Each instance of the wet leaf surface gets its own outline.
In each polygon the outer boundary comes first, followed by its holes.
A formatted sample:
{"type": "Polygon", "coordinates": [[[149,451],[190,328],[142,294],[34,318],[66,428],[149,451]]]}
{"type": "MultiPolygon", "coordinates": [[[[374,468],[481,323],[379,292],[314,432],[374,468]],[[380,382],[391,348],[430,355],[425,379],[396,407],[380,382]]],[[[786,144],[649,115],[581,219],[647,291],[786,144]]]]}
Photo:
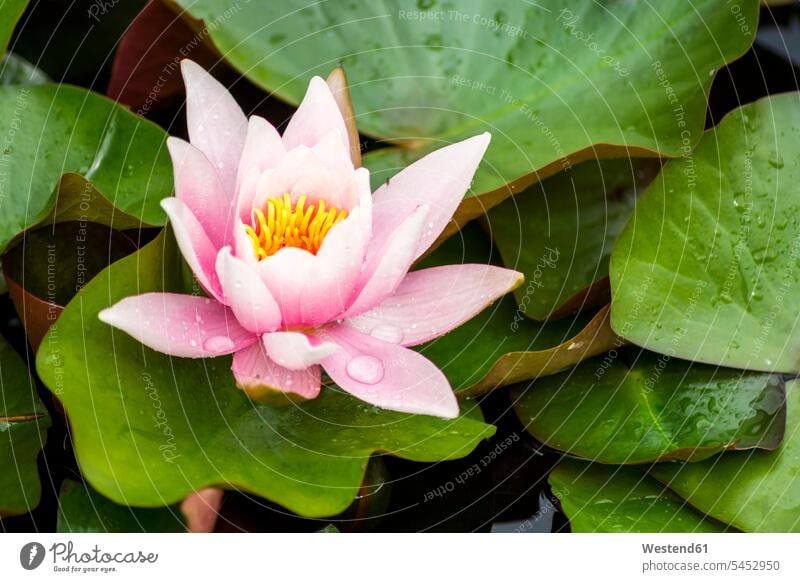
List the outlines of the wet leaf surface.
{"type": "Polygon", "coordinates": [[[644,470],[632,467],[617,467],[565,459],[552,472],[549,479],[554,494],[560,501],[562,508],[567,515],[573,532],[589,533],[710,533],[726,531],[726,526],[704,516],[690,507],[679,497],[652,478],[647,476],[644,470]]]}
{"type": "Polygon", "coordinates": [[[612,328],[627,340],[652,350],[691,360],[738,368],[783,372],[800,372],[800,245],[800,202],[795,185],[800,181],[800,158],[793,153],[800,148],[800,93],[787,93],[766,98],[729,113],[715,128],[707,132],[691,158],[669,162],[644,194],[611,256],[612,328]]]}
{"type": "Polygon", "coordinates": [[[786,426],[785,387],[780,376],[725,369],[645,354],[628,364],[614,352],[604,357],[593,358],[566,372],[536,381],[526,387],[518,388],[512,395],[517,413],[529,432],[538,440],[551,447],[579,457],[610,464],[636,464],[675,459],[702,460],[724,450],[760,448],[773,450],[781,444],[786,426]]]}
{"type": "Polygon", "coordinates": [[[785,440],[777,451],[746,451],[725,453],[699,463],[673,463],[656,465],[651,473],[702,512],[745,531],[760,532],[800,532],[800,422],[800,388],[797,381],[787,383],[787,400],[788,414],[785,440]]]}

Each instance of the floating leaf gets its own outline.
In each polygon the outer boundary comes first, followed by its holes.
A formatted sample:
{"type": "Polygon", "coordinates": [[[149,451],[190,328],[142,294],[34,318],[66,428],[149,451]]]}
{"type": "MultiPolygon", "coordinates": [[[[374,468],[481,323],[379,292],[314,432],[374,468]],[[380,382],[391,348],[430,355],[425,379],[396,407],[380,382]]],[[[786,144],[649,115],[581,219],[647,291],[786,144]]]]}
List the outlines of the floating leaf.
{"type": "Polygon", "coordinates": [[[164,144],[167,136],[163,130],[101,96],[76,87],[43,85],[34,87],[12,86],[0,87],[0,135],[5,135],[0,163],[13,170],[0,173],[0,198],[2,202],[2,219],[0,223],[0,254],[18,234],[48,218],[59,220],[93,220],[121,228],[145,225],[162,225],[166,220],[158,202],[172,192],[172,166],[164,144]]]}
{"type": "Polygon", "coordinates": [[[59,496],[59,508],[56,532],[61,533],[123,533],[152,532],[175,533],[185,531],[184,518],[177,506],[158,508],[135,508],[117,504],[99,494],[88,485],[67,479],[62,484],[59,496]]]}
{"type": "MultiPolygon", "coordinates": [[[[585,314],[553,322],[539,323],[526,318],[512,296],[507,295],[472,319],[445,335],[417,348],[444,371],[455,390],[462,396],[476,395],[503,386],[554,373],[607,350],[620,341],[608,325],[608,307],[604,308],[595,314],[585,314]]],[[[460,263],[494,263],[498,257],[487,237],[476,224],[470,224],[458,236],[452,237],[422,261],[419,267],[460,263]]]]}
{"type": "Polygon", "coordinates": [[[455,4],[407,0],[374,3],[290,0],[279,3],[242,3],[235,0],[177,0],[191,16],[204,21],[210,36],[224,58],[256,83],[292,103],[299,103],[311,74],[324,76],[340,62],[347,71],[360,129],[370,135],[403,143],[376,151],[364,159],[378,183],[440,145],[490,130],[494,138],[468,197],[456,217],[459,226],[532,183],[581,160],[598,157],[683,156],[702,134],[708,90],[718,69],[749,49],[759,17],[757,0],[740,1],[736,11],[721,9],[717,0],[694,1],[688,9],[685,0],[665,0],[655,3],[579,0],[565,5],[559,0],[520,2],[516,0],[472,0],[455,4]]]}
{"type": "Polygon", "coordinates": [[[788,411],[786,439],[777,451],[749,451],[725,453],[700,463],[668,463],[656,465],[650,472],[702,512],[745,531],[758,532],[800,532],[800,413],[800,388],[797,381],[787,382],[787,403],[788,411]]]}
{"type": "Polygon", "coordinates": [[[612,325],[616,333],[645,348],[687,359],[737,368],[786,372],[800,372],[800,267],[800,199],[797,194],[800,169],[800,97],[799,93],[787,93],[763,99],[729,113],[716,128],[707,131],[691,158],[667,162],[660,177],[643,194],[611,257],[612,325]]]}
{"type": "Polygon", "coordinates": [[[40,501],[41,489],[37,465],[37,458],[46,441],[46,431],[50,424],[49,414],[36,393],[36,386],[23,361],[10,345],[0,338],[0,517],[26,513],[35,508],[40,501]]]}
{"type": "Polygon", "coordinates": [[[561,316],[590,307],[607,304],[611,298],[608,289],[608,260],[615,241],[631,214],[637,193],[654,177],[660,165],[657,160],[625,160],[588,161],[547,179],[504,202],[489,212],[486,224],[505,265],[525,273],[527,286],[515,289],[515,296],[526,316],[538,320],[561,316]]]}
{"type": "Polygon", "coordinates": [[[49,328],[60,314],[64,306],[84,285],[109,264],[134,251],[137,246],[128,237],[103,225],[91,222],[63,222],[53,226],[39,229],[26,233],[21,242],[7,252],[3,259],[3,271],[14,306],[21,319],[29,342],[36,349],[49,328]]]}
{"type": "Polygon", "coordinates": [[[572,532],[585,533],[664,533],[668,532],[685,533],[721,532],[726,530],[725,526],[703,516],[639,468],[606,466],[567,459],[563,459],[548,477],[554,494],[559,499],[563,510],[569,519],[572,532]]]}
{"type": "Polygon", "coordinates": [[[327,386],[319,397],[300,406],[277,408],[256,404],[235,387],[228,357],[201,360],[174,358],[149,350],[130,337],[99,321],[98,312],[126,296],[151,291],[181,291],[181,258],[171,236],[162,235],[138,252],[117,262],[92,280],[69,304],[38,350],[37,369],[45,384],[52,389],[60,374],[70,379],[59,396],[70,421],[76,453],[83,475],[96,490],[116,502],[140,506],[159,506],[176,502],[192,491],[215,485],[248,490],[306,516],[332,515],[343,511],[357,494],[370,456],[379,450],[421,462],[463,457],[495,429],[481,422],[478,409],[451,421],[380,410],[327,386]],[[67,342],[60,338],[82,338],[67,342]]]}
{"type": "Polygon", "coordinates": [[[718,368],[647,354],[641,355],[630,367],[621,361],[615,351],[611,355],[586,361],[570,371],[537,381],[515,392],[515,407],[521,420],[531,434],[546,445],[573,455],[608,464],[633,464],[675,459],[700,460],[724,450],[756,448],[775,449],[781,444],[786,424],[784,384],[780,376],[718,368]]]}
{"type": "Polygon", "coordinates": [[[28,0],[4,0],[0,6],[0,53],[4,53],[18,20],[24,11],[28,3],[28,0]]]}

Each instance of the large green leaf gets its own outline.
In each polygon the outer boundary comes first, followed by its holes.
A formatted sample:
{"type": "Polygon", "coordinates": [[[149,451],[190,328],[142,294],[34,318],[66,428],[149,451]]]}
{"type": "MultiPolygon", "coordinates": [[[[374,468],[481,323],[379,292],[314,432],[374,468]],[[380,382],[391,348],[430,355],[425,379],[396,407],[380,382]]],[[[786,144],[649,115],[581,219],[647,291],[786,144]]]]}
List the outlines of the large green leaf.
{"type": "Polygon", "coordinates": [[[57,525],[57,533],[92,533],[179,532],[186,531],[185,518],[177,506],[158,508],[135,508],[117,504],[94,491],[89,485],[66,479],[62,484],[59,496],[59,507],[57,525]]]}
{"type": "Polygon", "coordinates": [[[763,99],[729,113],[717,127],[707,132],[691,158],[666,163],[661,176],[644,192],[611,258],[612,324],[617,333],[646,348],[688,359],[732,367],[785,372],[800,371],[800,328],[797,324],[800,311],[800,197],[800,93],[790,93],[763,99]]]}
{"type": "Polygon", "coordinates": [[[3,0],[0,4],[0,53],[4,53],[18,20],[24,11],[28,3],[28,0],[3,0]]]}
{"type": "Polygon", "coordinates": [[[473,197],[462,206],[458,219],[472,218],[516,191],[574,162],[599,156],[682,155],[701,137],[708,91],[717,69],[748,50],[757,26],[757,0],[740,1],[735,12],[719,5],[719,0],[665,0],[650,3],[588,0],[523,2],[516,0],[385,0],[377,2],[299,1],[241,3],[237,0],[177,0],[192,16],[205,21],[222,56],[256,83],[295,104],[302,98],[311,74],[324,76],[340,62],[347,70],[360,129],[369,135],[403,142],[401,146],[382,149],[366,157],[365,165],[376,171],[376,183],[440,145],[490,130],[494,138],[473,185],[473,197]]]}
{"type": "Polygon", "coordinates": [[[70,421],[76,453],[83,475],[98,492],[121,504],[158,507],[177,501],[192,491],[213,485],[241,488],[273,500],[298,513],[309,516],[333,515],[345,509],[357,494],[370,454],[380,451],[419,461],[435,461],[465,456],[495,428],[480,422],[477,408],[452,421],[380,410],[327,386],[319,397],[300,406],[277,408],[254,403],[236,388],[230,371],[231,357],[201,360],[172,358],[152,351],[98,320],[97,313],[125,296],[156,290],[181,291],[181,260],[171,236],[162,235],[140,251],[112,265],[95,278],[70,302],[37,354],[37,369],[45,384],[53,389],[60,375],[69,379],[59,395],[70,421]]]}
{"type": "Polygon", "coordinates": [[[562,315],[590,306],[608,302],[608,260],[615,241],[632,211],[637,191],[643,190],[658,170],[658,161],[624,159],[606,161],[592,160],[556,174],[503,203],[489,212],[486,224],[506,266],[515,268],[525,274],[527,286],[515,289],[515,297],[528,317],[539,320],[562,315]]]}
{"type": "Polygon", "coordinates": [[[614,353],[587,361],[570,371],[543,379],[515,392],[515,408],[526,429],[540,441],[556,449],[581,457],[608,464],[632,464],[675,459],[700,460],[724,450],[757,448],[774,449],[780,445],[785,428],[784,384],[780,376],[723,369],[645,354],[629,367],[614,353]]]}
{"type": "Polygon", "coordinates": [[[50,425],[50,418],[46,409],[36,393],[36,386],[25,364],[12,347],[0,337],[0,516],[27,513],[39,504],[41,489],[36,459],[46,440],[46,430],[50,425]]]}
{"type": "MultiPolygon", "coordinates": [[[[604,308],[595,314],[585,314],[552,322],[535,322],[525,317],[512,295],[507,295],[472,319],[444,336],[422,345],[418,349],[444,371],[455,390],[462,396],[476,395],[498,387],[554,373],[607,350],[619,341],[608,325],[608,309],[604,308]]],[[[470,224],[461,231],[460,236],[453,236],[422,261],[418,267],[463,263],[494,263],[499,259],[488,238],[476,224],[470,224]]]]}
{"type": "Polygon", "coordinates": [[[614,467],[563,459],[548,477],[553,492],[559,499],[563,510],[569,519],[572,532],[586,533],[623,533],[627,532],[652,533],[664,533],[669,532],[684,533],[721,532],[726,530],[725,526],[705,517],[691,508],[676,495],[662,486],[640,469],[632,467],[614,467]]]}
{"type": "Polygon", "coordinates": [[[0,135],[6,136],[0,154],[0,194],[4,203],[0,224],[0,254],[16,235],[50,216],[62,220],[94,220],[122,228],[137,226],[142,222],[149,225],[165,224],[165,218],[158,201],[172,192],[172,168],[164,145],[167,135],[158,127],[101,96],[76,87],[42,85],[33,87],[15,86],[0,87],[0,135]]]}
{"type": "Polygon", "coordinates": [[[787,399],[788,413],[786,439],[778,451],[753,451],[725,453],[700,463],[679,463],[657,464],[651,473],[704,513],[745,531],[762,532],[800,532],[800,387],[796,381],[787,383],[787,399]]]}

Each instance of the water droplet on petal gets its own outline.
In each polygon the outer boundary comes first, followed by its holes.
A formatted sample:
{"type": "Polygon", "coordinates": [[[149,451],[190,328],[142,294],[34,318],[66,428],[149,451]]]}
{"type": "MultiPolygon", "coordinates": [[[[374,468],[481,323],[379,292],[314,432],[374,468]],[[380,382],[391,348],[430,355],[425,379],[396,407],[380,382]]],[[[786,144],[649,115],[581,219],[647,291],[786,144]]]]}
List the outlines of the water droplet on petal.
{"type": "Polygon", "coordinates": [[[213,336],[204,342],[203,346],[205,350],[212,352],[226,352],[232,350],[235,344],[231,338],[224,336],[213,336]]]}
{"type": "Polygon", "coordinates": [[[378,324],[370,330],[370,335],[375,338],[393,344],[400,344],[403,339],[403,330],[397,326],[389,324],[378,324]]]}
{"type": "Polygon", "coordinates": [[[384,367],[382,362],[376,357],[367,355],[362,355],[356,357],[349,361],[346,367],[347,374],[355,381],[366,384],[375,384],[381,381],[384,376],[384,367]]]}

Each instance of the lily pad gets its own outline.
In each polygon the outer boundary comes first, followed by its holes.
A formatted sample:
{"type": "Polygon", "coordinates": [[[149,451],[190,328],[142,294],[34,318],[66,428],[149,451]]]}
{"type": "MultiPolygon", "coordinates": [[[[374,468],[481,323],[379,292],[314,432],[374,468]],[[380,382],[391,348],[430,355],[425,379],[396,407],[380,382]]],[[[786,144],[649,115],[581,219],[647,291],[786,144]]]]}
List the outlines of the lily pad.
{"type": "Polygon", "coordinates": [[[694,506],[709,515],[744,531],[757,532],[800,532],[800,412],[800,388],[797,381],[787,382],[787,401],[788,413],[786,439],[777,451],[750,451],[725,453],[700,463],[672,463],[655,465],[651,473],[694,506]]]}
{"type": "Polygon", "coordinates": [[[515,296],[526,316],[538,320],[562,316],[586,308],[608,303],[610,299],[607,277],[609,257],[615,241],[631,214],[637,195],[654,177],[660,166],[657,160],[624,159],[603,161],[597,160],[588,161],[552,176],[504,202],[489,212],[485,222],[505,265],[524,273],[529,286],[515,289],[515,296]]]}
{"type": "Polygon", "coordinates": [[[0,135],[5,135],[0,163],[13,170],[0,173],[0,192],[3,202],[3,211],[0,223],[0,254],[18,234],[48,218],[58,220],[92,220],[119,228],[146,225],[164,225],[166,218],[159,205],[160,199],[172,193],[172,167],[164,145],[167,135],[162,129],[100,95],[72,86],[0,86],[0,135]]]}
{"type": "Polygon", "coordinates": [[[19,244],[9,249],[3,258],[3,271],[10,295],[24,327],[28,341],[35,351],[51,325],[62,311],[64,306],[84,285],[109,264],[137,249],[135,243],[122,233],[100,224],[92,222],[62,222],[55,225],[26,232],[19,244]]]}
{"type": "Polygon", "coordinates": [[[324,76],[339,62],[347,70],[360,129],[371,136],[403,143],[376,151],[364,159],[378,183],[440,145],[490,130],[494,139],[475,178],[472,192],[456,216],[459,226],[512,194],[572,163],[591,158],[639,155],[680,156],[702,136],[708,91],[717,70],[746,51],[753,40],[758,18],[758,0],[739,2],[736,12],[720,8],[717,0],[694,1],[688,10],[684,0],[665,0],[655,3],[579,0],[565,5],[559,0],[520,2],[516,0],[404,0],[386,3],[289,0],[279,3],[242,3],[235,0],[177,0],[192,17],[205,21],[219,53],[252,81],[292,103],[300,102],[311,74],[324,76]]]}
{"type": "Polygon", "coordinates": [[[563,459],[550,475],[549,480],[554,495],[559,498],[563,510],[569,519],[572,532],[585,533],[711,533],[727,531],[726,526],[704,516],[690,507],[681,499],[639,468],[606,466],[567,459],[563,459]]]}
{"type": "Polygon", "coordinates": [[[28,0],[5,0],[0,7],[0,52],[4,52],[8,44],[17,23],[28,3],[28,0]]]}
{"type": "Polygon", "coordinates": [[[57,526],[57,533],[125,533],[148,532],[179,533],[186,530],[185,520],[179,508],[175,506],[160,508],[135,508],[117,504],[99,494],[88,485],[71,480],[65,480],[62,484],[59,496],[59,508],[57,526]]]}
{"type": "Polygon", "coordinates": [[[192,491],[215,485],[246,490],[276,502],[301,515],[319,517],[343,512],[357,494],[370,456],[381,451],[417,461],[436,461],[466,456],[480,441],[494,434],[494,427],[480,422],[480,412],[473,406],[469,412],[453,420],[384,411],[357,400],[329,385],[318,398],[301,405],[278,408],[256,404],[234,386],[230,357],[200,360],[173,358],[149,350],[127,335],[99,321],[97,312],[127,296],[152,291],[187,291],[181,284],[181,258],[171,235],[163,234],[136,254],[121,259],[92,280],[68,305],[37,353],[37,369],[45,384],[53,390],[60,374],[70,379],[59,395],[70,421],[76,453],[83,475],[98,492],[118,503],[139,506],[161,506],[176,502],[192,491]]]}
{"type": "Polygon", "coordinates": [[[800,171],[800,93],[787,93],[766,98],[731,112],[717,126],[706,133],[691,158],[667,162],[660,177],[643,194],[611,257],[612,325],[617,334],[648,349],[687,359],[737,368],[784,372],[800,372],[800,243],[800,197],[797,190],[800,171]]]}
{"type": "Polygon", "coordinates": [[[698,461],[725,450],[757,448],[773,450],[779,446],[783,438],[786,422],[784,383],[779,375],[752,373],[703,365],[646,354],[629,366],[612,353],[603,358],[595,358],[582,363],[573,370],[537,381],[514,392],[515,408],[520,419],[533,436],[550,447],[587,459],[610,464],[632,464],[679,459],[698,461]]]}
{"type": "Polygon", "coordinates": [[[46,441],[47,429],[51,423],[49,414],[37,394],[35,383],[22,359],[6,341],[0,338],[0,517],[27,513],[38,505],[41,494],[41,486],[37,465],[37,458],[46,441]]]}
{"type": "MultiPolygon", "coordinates": [[[[442,369],[459,396],[472,396],[503,386],[555,373],[585,359],[606,351],[619,343],[619,338],[610,330],[607,306],[594,314],[586,313],[552,322],[535,322],[525,317],[512,295],[507,295],[472,319],[445,335],[417,348],[442,369]]],[[[460,263],[494,264],[499,258],[485,233],[475,224],[469,224],[460,234],[449,239],[421,262],[418,267],[460,263]]]]}

